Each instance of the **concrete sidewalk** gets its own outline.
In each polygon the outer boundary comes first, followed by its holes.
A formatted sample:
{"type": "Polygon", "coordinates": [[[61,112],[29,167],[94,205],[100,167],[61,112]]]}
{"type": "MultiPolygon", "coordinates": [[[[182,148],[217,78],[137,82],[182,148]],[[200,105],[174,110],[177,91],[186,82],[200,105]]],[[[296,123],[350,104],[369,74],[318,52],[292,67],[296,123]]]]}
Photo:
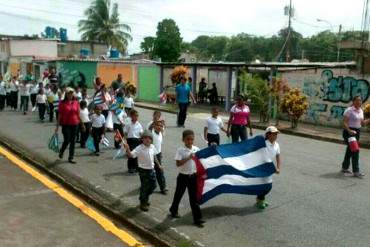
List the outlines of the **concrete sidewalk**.
{"type": "MultiPolygon", "coordinates": [[[[341,144],[343,143],[342,134],[342,129],[340,128],[328,127],[317,125],[303,123],[299,123],[298,127],[296,129],[292,129],[289,121],[279,120],[279,129],[282,133],[292,135],[324,141],[341,144]]],[[[140,102],[136,102],[135,105],[146,109],[156,110],[156,109],[170,113],[176,114],[177,110],[176,105],[168,104],[164,105],[156,103],[140,102]]],[[[209,113],[211,106],[197,105],[191,105],[189,108],[189,113],[195,115],[203,113],[209,113]]],[[[362,129],[364,130],[361,134],[361,148],[370,149],[370,132],[364,128],[362,129]]],[[[252,115],[252,120],[253,128],[264,130],[270,124],[266,123],[261,123],[257,118],[252,115]]],[[[228,113],[221,111],[220,114],[223,118],[226,122],[228,118],[228,113]]],[[[271,122],[271,125],[274,125],[274,122],[271,122]]]]}
{"type": "MultiPolygon", "coordinates": [[[[138,195],[140,183],[137,175],[130,175],[127,171],[126,159],[113,160],[114,149],[104,149],[100,157],[93,156],[87,150],[76,148],[76,165],[69,164],[65,160],[59,161],[56,154],[47,149],[47,143],[55,128],[55,123],[40,123],[37,119],[37,112],[24,116],[19,112],[0,112],[0,141],[23,155],[31,159],[48,171],[74,188],[144,232],[160,240],[154,246],[162,244],[177,245],[186,240],[197,246],[351,246],[355,241],[357,246],[368,246],[370,239],[368,233],[370,222],[368,189],[370,181],[367,177],[362,180],[342,176],[339,171],[345,147],[342,145],[282,134],[278,137],[282,150],[283,167],[280,175],[274,177],[273,191],[267,196],[271,206],[266,210],[261,212],[254,207],[255,200],[253,196],[234,194],[221,195],[202,205],[202,211],[206,221],[205,228],[201,229],[193,226],[190,208],[185,194],[179,208],[182,218],[174,220],[168,217],[168,209],[172,200],[176,182],[177,170],[173,158],[177,147],[182,146],[181,139],[182,128],[175,128],[176,118],[175,114],[163,113],[167,126],[163,150],[163,161],[169,192],[166,196],[160,194],[158,189],[151,197],[151,206],[149,212],[142,213],[138,207],[138,195]]],[[[186,120],[186,126],[196,132],[196,145],[202,148],[206,146],[200,136],[203,131],[204,121],[210,114],[194,113],[186,120]]],[[[140,121],[145,127],[152,117],[152,110],[139,109],[140,121]]],[[[362,150],[361,155],[361,166],[365,173],[370,170],[366,165],[366,161],[370,160],[370,150],[362,150]]],[[[220,142],[225,143],[228,139],[223,135],[220,142]]],[[[256,135],[263,131],[255,130],[256,135]]],[[[112,141],[113,134],[108,135],[112,141]]]]}

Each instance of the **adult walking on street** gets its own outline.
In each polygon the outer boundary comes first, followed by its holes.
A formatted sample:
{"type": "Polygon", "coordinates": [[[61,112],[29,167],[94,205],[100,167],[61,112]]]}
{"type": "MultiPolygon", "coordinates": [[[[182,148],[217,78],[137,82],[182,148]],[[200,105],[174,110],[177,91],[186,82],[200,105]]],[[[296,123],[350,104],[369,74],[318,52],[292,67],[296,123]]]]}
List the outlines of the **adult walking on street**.
{"type": "Polygon", "coordinates": [[[344,141],[347,146],[345,155],[344,160],[342,164],[342,173],[352,175],[352,171],[349,171],[349,167],[352,160],[352,166],[353,176],[361,178],[365,175],[359,170],[359,150],[351,150],[349,140],[347,140],[351,137],[355,137],[358,142],[360,138],[360,130],[362,125],[366,125],[370,123],[370,119],[364,120],[364,113],[361,107],[362,105],[362,100],[361,96],[355,96],[352,101],[352,106],[347,108],[344,113],[343,127],[344,125],[343,134],[344,141]]]}
{"type": "Polygon", "coordinates": [[[237,96],[235,105],[231,108],[227,131],[229,137],[231,135],[232,139],[232,143],[234,143],[239,142],[239,138],[242,141],[247,139],[248,137],[247,133],[246,126],[248,126],[250,130],[250,136],[254,135],[253,134],[250,119],[250,111],[249,107],[245,104],[243,97],[244,96],[237,96]]]}
{"type": "Polygon", "coordinates": [[[195,105],[196,101],[187,82],[185,77],[183,76],[181,77],[180,78],[180,84],[177,85],[175,91],[176,89],[176,100],[178,104],[179,110],[177,121],[177,126],[180,127],[184,127],[184,124],[186,119],[187,113],[187,109],[189,105],[189,96],[195,105]]]}
{"type": "Polygon", "coordinates": [[[116,90],[123,88],[124,90],[124,83],[122,78],[122,74],[118,74],[118,75],[115,81],[112,82],[111,86],[114,91],[118,91],[116,90]]]}
{"type": "MultiPolygon", "coordinates": [[[[62,126],[63,142],[62,146],[60,150],[59,157],[61,159],[63,158],[63,154],[69,144],[69,153],[68,162],[73,164],[77,163],[73,159],[74,157],[76,132],[79,124],[80,124],[80,106],[78,100],[74,96],[74,90],[71,88],[67,88],[65,98],[59,104],[58,113],[58,117],[57,126],[55,131],[58,132],[59,126],[62,126]]],[[[84,127],[85,126],[81,125],[82,131],[85,131],[84,127]]]]}

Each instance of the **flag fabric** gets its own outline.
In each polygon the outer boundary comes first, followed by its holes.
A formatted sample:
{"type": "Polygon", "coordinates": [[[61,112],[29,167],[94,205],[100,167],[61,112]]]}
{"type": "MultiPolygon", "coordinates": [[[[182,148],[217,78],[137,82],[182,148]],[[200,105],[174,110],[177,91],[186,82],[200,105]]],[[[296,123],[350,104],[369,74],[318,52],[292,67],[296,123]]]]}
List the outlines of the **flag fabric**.
{"type": "Polygon", "coordinates": [[[223,193],[229,193],[253,195],[263,195],[268,193],[272,187],[272,176],[276,170],[275,166],[268,154],[264,137],[262,136],[256,136],[255,138],[236,143],[217,146],[212,146],[201,150],[196,153],[194,158],[197,168],[197,198],[200,204],[202,204],[216,196],[223,193]]]}
{"type": "Polygon", "coordinates": [[[102,98],[102,94],[103,93],[99,92],[94,96],[93,101],[95,106],[99,105],[104,103],[103,96],[102,98]]]}
{"type": "Polygon", "coordinates": [[[162,104],[166,104],[167,100],[167,96],[164,90],[159,96],[160,100],[160,101],[162,104]]]}
{"type": "Polygon", "coordinates": [[[109,147],[109,143],[110,143],[108,139],[104,136],[101,140],[101,142],[105,147],[109,147]]]}

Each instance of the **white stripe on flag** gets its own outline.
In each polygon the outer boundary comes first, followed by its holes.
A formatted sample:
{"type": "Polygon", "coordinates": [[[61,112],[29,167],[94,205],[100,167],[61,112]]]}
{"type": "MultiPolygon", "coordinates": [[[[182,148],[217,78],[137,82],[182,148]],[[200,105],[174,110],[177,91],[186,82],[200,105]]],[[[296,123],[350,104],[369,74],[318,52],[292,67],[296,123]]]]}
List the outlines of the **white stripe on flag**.
{"type": "Polygon", "coordinates": [[[226,184],[234,186],[244,186],[259,185],[272,183],[272,176],[267,177],[251,178],[246,178],[241,176],[235,175],[225,175],[221,177],[216,179],[206,179],[204,185],[203,190],[203,194],[204,194],[212,190],[218,186],[226,184]]]}
{"type": "Polygon", "coordinates": [[[229,165],[233,167],[238,170],[242,171],[256,167],[265,163],[272,162],[268,157],[265,147],[260,149],[254,152],[239,156],[224,158],[223,158],[219,155],[214,155],[203,159],[199,159],[205,169],[211,168],[223,165],[229,165]]]}

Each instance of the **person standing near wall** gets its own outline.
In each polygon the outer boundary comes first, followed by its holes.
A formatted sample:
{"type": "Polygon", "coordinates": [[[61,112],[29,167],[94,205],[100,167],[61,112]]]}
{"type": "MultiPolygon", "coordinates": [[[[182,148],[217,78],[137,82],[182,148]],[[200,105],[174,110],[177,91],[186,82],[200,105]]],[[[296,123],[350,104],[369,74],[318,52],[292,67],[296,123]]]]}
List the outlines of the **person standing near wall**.
{"type": "Polygon", "coordinates": [[[349,167],[352,160],[352,169],[354,177],[362,178],[364,175],[364,173],[360,172],[359,165],[359,150],[353,152],[350,147],[349,140],[347,140],[351,137],[355,137],[358,142],[360,138],[360,132],[362,125],[366,125],[370,123],[370,119],[364,119],[364,113],[361,107],[362,105],[362,100],[361,96],[355,96],[352,101],[352,106],[347,108],[344,113],[343,127],[344,127],[343,131],[343,135],[344,141],[347,146],[345,156],[342,164],[342,168],[341,172],[344,174],[352,175],[352,171],[349,171],[349,167]]]}
{"type": "Polygon", "coordinates": [[[250,120],[250,111],[249,107],[245,104],[243,97],[244,96],[238,96],[236,99],[236,104],[231,108],[227,131],[229,137],[231,135],[232,139],[232,143],[234,143],[238,142],[240,137],[240,141],[246,140],[248,137],[246,127],[247,126],[249,127],[251,137],[253,133],[250,120]]]}
{"type": "Polygon", "coordinates": [[[117,79],[112,82],[111,86],[114,91],[118,91],[117,90],[122,88],[123,87],[124,87],[123,79],[122,78],[122,74],[118,74],[117,79]]]}
{"type": "Polygon", "coordinates": [[[50,75],[48,77],[50,83],[55,85],[58,86],[59,80],[59,78],[54,67],[53,69],[52,67],[50,75]]]}
{"type": "MultiPolygon", "coordinates": [[[[63,154],[69,144],[69,153],[68,162],[73,164],[77,163],[73,160],[74,156],[75,146],[77,128],[80,123],[80,106],[78,100],[74,96],[74,90],[71,88],[66,88],[65,98],[60,102],[58,110],[58,119],[55,131],[57,134],[60,126],[62,126],[63,142],[62,146],[60,150],[59,157],[61,159],[63,158],[63,154]]],[[[85,125],[81,125],[82,130],[85,131],[84,126],[85,125]]]]}
{"type": "Polygon", "coordinates": [[[179,108],[179,111],[177,121],[177,126],[180,127],[185,127],[184,124],[186,119],[187,113],[187,109],[189,105],[189,97],[190,97],[195,105],[196,101],[191,91],[191,89],[187,83],[186,79],[183,75],[181,78],[180,76],[180,84],[177,85],[175,91],[176,89],[176,100],[178,104],[179,108]]]}
{"type": "Polygon", "coordinates": [[[200,103],[204,103],[204,99],[207,99],[207,83],[205,81],[205,77],[204,79],[203,77],[199,83],[198,97],[198,101],[200,101],[200,103]]]}
{"type": "Polygon", "coordinates": [[[3,81],[3,77],[0,73],[0,111],[3,111],[4,107],[5,109],[6,93],[6,84],[4,80],[3,81]]]}

